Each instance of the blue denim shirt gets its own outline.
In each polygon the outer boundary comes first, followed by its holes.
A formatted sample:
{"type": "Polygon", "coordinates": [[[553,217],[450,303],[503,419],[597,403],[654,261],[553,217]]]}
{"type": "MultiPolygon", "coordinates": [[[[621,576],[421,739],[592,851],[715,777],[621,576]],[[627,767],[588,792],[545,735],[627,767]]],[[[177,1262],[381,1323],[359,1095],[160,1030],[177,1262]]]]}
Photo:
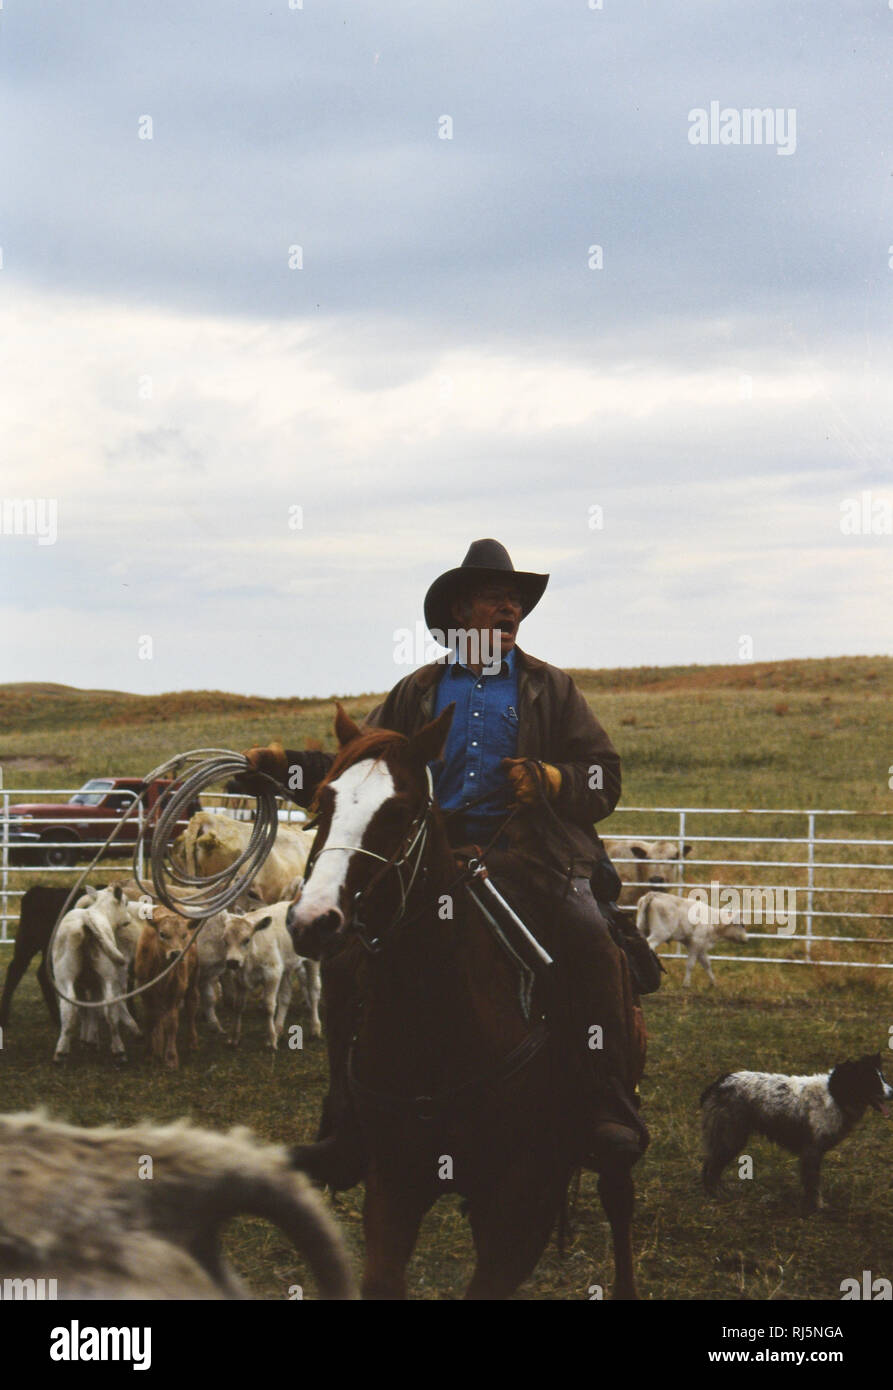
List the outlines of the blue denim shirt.
{"type": "Polygon", "coordinates": [[[517,756],[518,732],[518,679],[513,649],[502,661],[498,672],[478,675],[455,660],[448,663],[436,691],[434,717],[452,702],[456,707],[442,760],[431,764],[437,801],[443,810],[455,810],[486,793],[486,799],[474,807],[464,818],[464,832],[474,841],[489,838],[510,806],[510,787],[500,763],[503,758],[517,756]]]}

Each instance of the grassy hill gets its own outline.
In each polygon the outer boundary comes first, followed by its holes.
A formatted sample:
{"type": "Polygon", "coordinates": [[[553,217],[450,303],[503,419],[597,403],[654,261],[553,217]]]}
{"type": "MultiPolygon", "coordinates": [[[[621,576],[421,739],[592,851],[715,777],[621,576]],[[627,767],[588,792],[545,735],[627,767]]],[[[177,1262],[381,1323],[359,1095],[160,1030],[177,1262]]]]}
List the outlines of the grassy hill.
{"type": "MultiPolygon", "coordinates": [[[[868,810],[888,810],[893,802],[888,782],[893,755],[893,658],[854,657],[804,661],[572,672],[623,757],[625,804],[669,804],[844,807],[868,810]]],[[[332,745],[332,700],[263,698],[212,691],[190,691],[148,696],[47,684],[0,685],[0,762],[7,787],[76,786],[88,775],[141,775],[177,752],[203,746],[242,748],[278,737],[288,746],[332,745]]],[[[345,698],[348,711],[360,719],[380,701],[381,694],[345,698]]]]}

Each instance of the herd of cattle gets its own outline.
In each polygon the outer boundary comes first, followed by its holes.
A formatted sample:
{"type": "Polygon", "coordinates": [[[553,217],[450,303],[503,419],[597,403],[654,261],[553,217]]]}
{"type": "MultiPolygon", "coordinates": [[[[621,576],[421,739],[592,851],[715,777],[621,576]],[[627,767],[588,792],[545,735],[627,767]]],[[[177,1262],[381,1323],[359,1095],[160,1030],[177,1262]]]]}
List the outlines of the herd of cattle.
{"type": "MultiPolygon", "coordinates": [[[[53,1060],[65,1061],[76,1036],[89,1045],[98,1042],[98,1015],[102,1012],[109,1030],[112,1054],[118,1061],[126,1059],[122,1030],[138,1037],[142,1031],[122,995],[140,990],[150,1055],[173,1069],[179,1065],[177,1038],[182,1017],[188,1044],[197,1045],[195,1018],[200,1003],[210,1028],[224,1034],[216,1011],[225,988],[236,1017],[229,1041],[239,1043],[243,1011],[250,991],[261,990],[270,1048],[277,1048],[297,979],[310,1013],[312,1035],[321,1036],[319,965],[297,956],[285,924],[286,910],[299,890],[314,836],[299,827],[282,825],[273,850],[234,910],[208,917],[195,937],[195,922],[153,901],[134,879],[100,889],[88,887],[61,921],[50,950],[51,933],[67,896],[67,889],[37,885],[24,894],[14,952],[0,1000],[0,1029],[8,1027],[13,992],[35,955],[42,955],[37,975],[50,1012],[60,1029],[53,1060]],[[48,954],[55,988],[47,971],[48,954]]],[[[187,873],[205,878],[231,866],[246,849],[251,827],[224,815],[206,812],[195,814],[174,849],[187,873]]]]}
{"type": "MultiPolygon", "coordinates": [[[[178,1033],[182,1019],[187,1046],[197,1046],[196,1017],[199,1006],[210,1029],[224,1037],[217,1010],[224,995],[234,1015],[229,1042],[239,1044],[246,1001],[253,991],[261,993],[269,1047],[277,1049],[297,981],[309,1011],[312,1036],[321,1037],[319,965],[296,955],[285,921],[288,908],[300,890],[314,833],[283,823],[272,850],[235,909],[209,917],[195,937],[195,923],[151,900],[134,879],[103,888],[87,887],[59,925],[51,951],[52,983],[46,967],[51,935],[68,890],[38,884],[24,894],[14,952],[0,999],[0,1029],[8,1029],[13,992],[36,954],[42,956],[37,975],[50,1013],[60,1029],[53,1060],[67,1060],[76,1036],[89,1045],[99,1043],[99,1013],[106,1019],[113,1058],[122,1062],[126,1056],[122,1031],[138,1038],[143,1030],[122,995],[140,990],[149,1055],[173,1069],[179,1066],[178,1033]]],[[[746,940],[744,929],[729,913],[715,913],[681,895],[682,862],[691,848],[674,840],[607,840],[608,856],[619,861],[625,882],[618,906],[635,912],[639,930],[653,948],[672,940],[687,947],[686,985],[697,961],[714,981],[708,951],[719,937],[746,940]]],[[[231,866],[247,847],[251,826],[218,813],[203,811],[194,815],[173,849],[183,868],[194,877],[208,877],[231,866]]]]}

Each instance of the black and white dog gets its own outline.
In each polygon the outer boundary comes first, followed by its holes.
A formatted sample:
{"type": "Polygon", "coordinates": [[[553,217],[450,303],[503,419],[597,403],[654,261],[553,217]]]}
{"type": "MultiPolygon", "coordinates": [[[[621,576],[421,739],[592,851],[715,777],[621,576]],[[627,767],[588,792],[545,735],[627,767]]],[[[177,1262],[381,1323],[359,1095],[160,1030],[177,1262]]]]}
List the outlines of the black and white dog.
{"type": "Polygon", "coordinates": [[[811,1212],[821,1205],[818,1176],[823,1155],[842,1141],[861,1119],[868,1105],[888,1116],[887,1103],[893,1099],[893,1090],[882,1074],[879,1053],[840,1063],[828,1074],[800,1076],[744,1071],[723,1075],[705,1089],[701,1097],[704,1152],[702,1179],[708,1192],[715,1192],[724,1167],[740,1153],[750,1133],[757,1132],[799,1156],[805,1208],[811,1212]]]}

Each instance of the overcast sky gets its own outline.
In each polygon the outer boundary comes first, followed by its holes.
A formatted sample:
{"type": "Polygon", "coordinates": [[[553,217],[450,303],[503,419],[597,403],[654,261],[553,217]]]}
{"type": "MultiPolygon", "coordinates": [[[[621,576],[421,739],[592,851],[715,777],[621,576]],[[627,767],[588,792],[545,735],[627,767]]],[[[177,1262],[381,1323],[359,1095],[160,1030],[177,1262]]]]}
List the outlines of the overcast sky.
{"type": "Polygon", "coordinates": [[[0,511],[0,680],[44,680],[148,692],[205,686],[274,696],[388,689],[408,668],[395,664],[395,633],[420,622],[425,589],[480,536],[501,538],[518,567],[552,573],[543,602],[521,630],[521,646],[560,666],[625,666],[891,651],[893,108],[890,96],[893,11],[887,4],[718,0],[464,0],[351,4],[328,0],[160,0],[146,6],[110,0],[8,0],[0,16],[3,302],[0,501],[53,504],[56,530],[17,535],[14,508],[0,511]]]}

